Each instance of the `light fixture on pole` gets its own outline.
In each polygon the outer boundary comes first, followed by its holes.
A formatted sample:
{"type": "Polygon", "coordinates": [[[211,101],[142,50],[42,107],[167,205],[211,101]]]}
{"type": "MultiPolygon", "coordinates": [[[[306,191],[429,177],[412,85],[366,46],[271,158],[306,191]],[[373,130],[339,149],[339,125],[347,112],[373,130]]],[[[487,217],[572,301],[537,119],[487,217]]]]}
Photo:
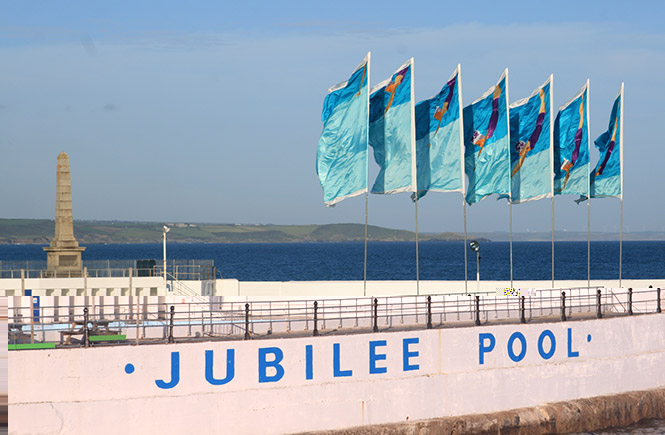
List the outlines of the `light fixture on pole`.
{"type": "Polygon", "coordinates": [[[164,225],[163,228],[163,272],[165,283],[167,278],[166,265],[166,235],[170,230],[170,228],[164,225]]]}
{"type": "Polygon", "coordinates": [[[470,249],[477,253],[477,292],[481,291],[480,290],[479,268],[480,256],[479,252],[480,248],[480,245],[478,241],[474,240],[472,240],[469,244],[470,249]]]}

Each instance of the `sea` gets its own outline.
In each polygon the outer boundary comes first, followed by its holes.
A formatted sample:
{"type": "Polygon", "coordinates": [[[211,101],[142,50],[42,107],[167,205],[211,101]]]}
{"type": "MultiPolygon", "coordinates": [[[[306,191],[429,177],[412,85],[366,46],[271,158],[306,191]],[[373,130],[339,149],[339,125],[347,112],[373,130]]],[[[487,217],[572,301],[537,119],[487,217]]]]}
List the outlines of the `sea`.
{"type": "MultiPolygon", "coordinates": [[[[343,242],[338,243],[227,243],[219,244],[197,243],[167,243],[167,259],[193,259],[212,260],[222,278],[233,278],[243,281],[363,280],[364,242],[343,242]]],[[[416,253],[418,257],[419,278],[423,280],[464,280],[464,242],[420,242],[417,254],[415,242],[369,242],[367,248],[367,280],[416,280],[416,253]]],[[[625,241],[622,246],[622,279],[665,279],[665,241],[625,241]]],[[[552,242],[514,242],[512,248],[513,280],[552,280],[552,242]]],[[[587,242],[556,242],[554,250],[554,280],[587,280],[587,242]]],[[[83,261],[153,259],[162,260],[162,243],[146,244],[89,244],[83,254],[83,261]]],[[[510,244],[506,242],[481,242],[479,253],[480,280],[510,280],[510,244]]],[[[598,241],[590,243],[590,279],[619,280],[619,243],[598,241]]],[[[46,257],[41,245],[0,245],[0,262],[45,261],[46,257]]],[[[467,248],[468,280],[476,280],[477,254],[467,248]]]]}

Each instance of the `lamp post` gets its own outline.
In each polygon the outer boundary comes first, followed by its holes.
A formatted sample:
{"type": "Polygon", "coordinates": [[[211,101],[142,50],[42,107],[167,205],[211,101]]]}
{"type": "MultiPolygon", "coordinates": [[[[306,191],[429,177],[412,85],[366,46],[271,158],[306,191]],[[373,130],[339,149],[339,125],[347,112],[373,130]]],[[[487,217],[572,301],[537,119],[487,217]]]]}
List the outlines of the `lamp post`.
{"type": "Polygon", "coordinates": [[[475,240],[471,241],[469,244],[470,249],[477,253],[477,291],[478,293],[480,289],[479,278],[479,268],[480,256],[479,252],[480,246],[479,242],[475,240]]]}
{"type": "Polygon", "coordinates": [[[163,273],[165,282],[165,284],[167,279],[167,275],[166,266],[167,268],[166,261],[166,235],[170,230],[170,228],[166,226],[163,226],[163,273]]]}

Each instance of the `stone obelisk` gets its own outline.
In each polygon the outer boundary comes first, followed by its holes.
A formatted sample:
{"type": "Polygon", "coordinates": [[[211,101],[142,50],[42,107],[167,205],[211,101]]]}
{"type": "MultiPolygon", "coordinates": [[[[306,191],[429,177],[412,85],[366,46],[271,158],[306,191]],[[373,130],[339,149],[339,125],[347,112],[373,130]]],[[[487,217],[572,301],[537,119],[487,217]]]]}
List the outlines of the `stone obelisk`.
{"type": "Polygon", "coordinates": [[[57,184],[55,230],[55,235],[51,242],[49,247],[43,248],[47,253],[47,266],[50,274],[57,276],[81,276],[82,265],[81,260],[81,254],[86,248],[80,247],[74,236],[73,225],[70,167],[68,155],[63,151],[57,157],[57,184]]]}

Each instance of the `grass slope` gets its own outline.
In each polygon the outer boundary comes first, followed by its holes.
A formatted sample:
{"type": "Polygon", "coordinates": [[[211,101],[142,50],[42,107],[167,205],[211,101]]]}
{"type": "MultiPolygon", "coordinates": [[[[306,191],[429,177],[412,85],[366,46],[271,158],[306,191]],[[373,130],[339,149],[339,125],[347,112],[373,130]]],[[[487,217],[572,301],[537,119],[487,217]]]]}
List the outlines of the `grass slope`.
{"type": "MultiPolygon", "coordinates": [[[[359,224],[296,225],[249,225],[227,224],[174,224],[168,236],[170,242],[234,243],[287,242],[331,242],[364,240],[365,225],[359,224]]],[[[74,232],[77,239],[81,244],[104,243],[141,243],[160,242],[162,237],[162,223],[126,222],[74,221],[74,232]]],[[[48,244],[54,233],[54,222],[50,220],[8,219],[0,219],[0,244],[48,244]]],[[[368,226],[368,239],[374,241],[413,241],[416,237],[412,231],[395,230],[374,226],[368,226]]],[[[462,236],[452,233],[420,234],[420,241],[440,240],[444,241],[461,240],[462,236]]]]}

